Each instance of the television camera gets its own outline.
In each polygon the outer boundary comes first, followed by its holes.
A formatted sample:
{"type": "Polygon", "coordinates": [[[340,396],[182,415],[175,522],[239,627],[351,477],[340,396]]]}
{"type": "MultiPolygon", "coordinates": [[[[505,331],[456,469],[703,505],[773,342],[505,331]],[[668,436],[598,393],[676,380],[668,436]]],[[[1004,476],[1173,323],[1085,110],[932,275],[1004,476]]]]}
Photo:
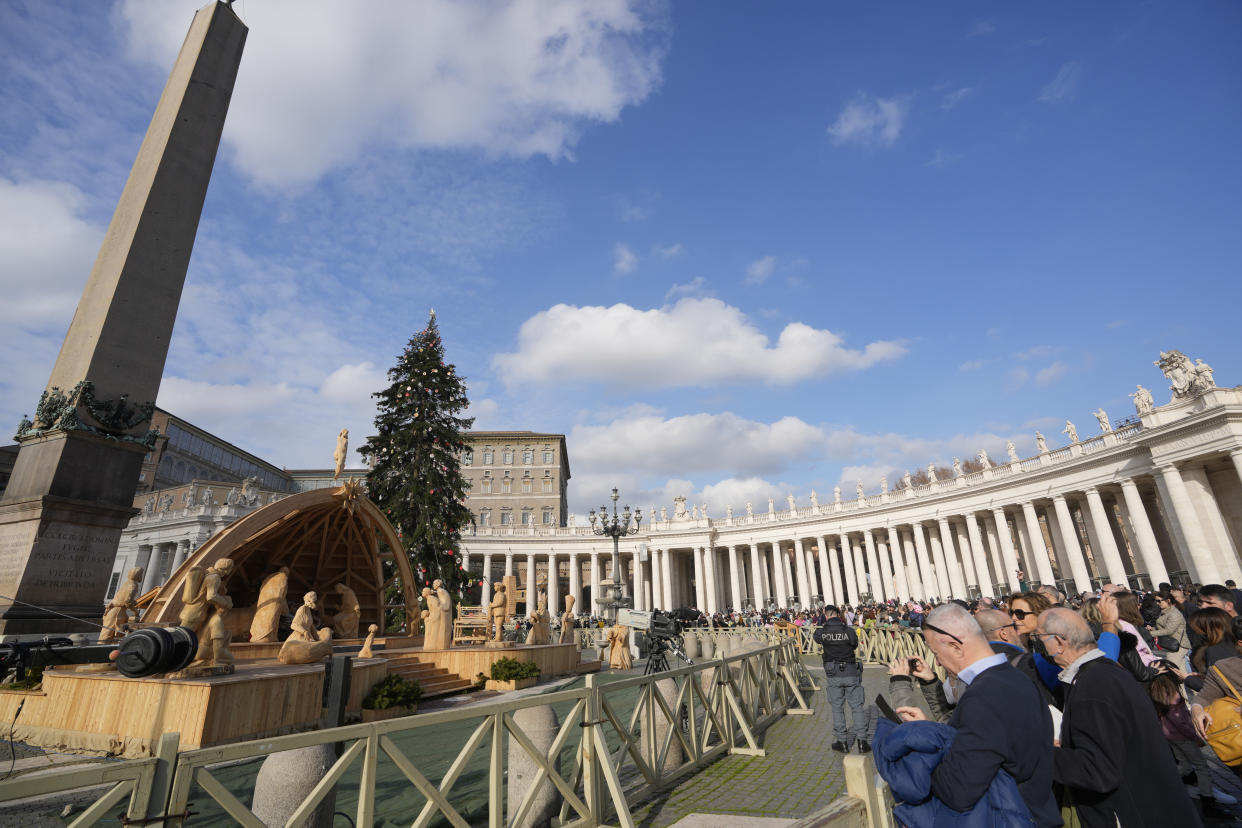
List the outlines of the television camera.
{"type": "Polygon", "coordinates": [[[646,612],[622,609],[618,611],[617,622],[633,629],[644,630],[648,653],[644,676],[669,670],[668,653],[672,653],[687,664],[694,663],[684,652],[682,637],[682,625],[673,615],[657,610],[646,612]]]}
{"type": "Polygon", "coordinates": [[[0,681],[12,672],[16,681],[23,681],[29,668],[75,664],[101,664],[114,663],[121,675],[132,679],[182,670],[192,662],[198,650],[198,640],[193,631],[184,627],[146,627],[130,633],[118,642],[103,644],[77,644],[68,637],[48,637],[35,641],[12,641],[0,643],[0,681]]]}

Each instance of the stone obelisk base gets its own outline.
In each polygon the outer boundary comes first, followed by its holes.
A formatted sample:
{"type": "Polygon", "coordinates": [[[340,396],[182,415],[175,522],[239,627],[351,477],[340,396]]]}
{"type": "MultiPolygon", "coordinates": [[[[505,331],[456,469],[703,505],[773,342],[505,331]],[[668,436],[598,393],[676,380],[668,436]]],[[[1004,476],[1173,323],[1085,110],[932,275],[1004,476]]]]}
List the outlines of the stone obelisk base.
{"type": "Polygon", "coordinates": [[[41,497],[0,503],[0,597],[0,636],[31,634],[97,633],[104,606],[100,585],[107,584],[122,531],[136,511],[131,507],[119,507],[46,495],[41,497]],[[75,622],[63,614],[84,620],[75,622]]]}

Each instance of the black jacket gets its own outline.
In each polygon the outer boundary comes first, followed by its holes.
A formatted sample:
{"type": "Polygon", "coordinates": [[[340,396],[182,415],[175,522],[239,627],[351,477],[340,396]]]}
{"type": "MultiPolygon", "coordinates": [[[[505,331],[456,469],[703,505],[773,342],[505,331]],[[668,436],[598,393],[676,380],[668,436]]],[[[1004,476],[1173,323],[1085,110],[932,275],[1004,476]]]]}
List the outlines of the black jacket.
{"type": "Polygon", "coordinates": [[[954,742],[932,775],[933,793],[953,810],[968,811],[985,793],[998,770],[1003,769],[1013,777],[1036,826],[1060,826],[1062,822],[1052,787],[1053,769],[1051,716],[1039,693],[1028,677],[1007,662],[986,669],[975,678],[961,698],[948,724],[958,730],[954,742]]]}
{"type": "Polygon", "coordinates": [[[1200,826],[1202,822],[1184,787],[1154,708],[1142,685],[1122,666],[1107,658],[1097,658],[1081,666],[1072,685],[1067,686],[1061,734],[1061,747],[1055,750],[1055,780],[1067,787],[1084,826],[1113,827],[1119,819],[1121,826],[1200,826]]]}
{"type": "Polygon", "coordinates": [[[854,676],[860,674],[857,669],[857,659],[855,653],[858,643],[857,633],[841,619],[836,617],[827,619],[823,625],[817,629],[813,635],[814,641],[823,647],[823,660],[826,672],[830,677],[839,674],[854,676]],[[839,670],[838,665],[849,665],[845,671],[839,670]]]}

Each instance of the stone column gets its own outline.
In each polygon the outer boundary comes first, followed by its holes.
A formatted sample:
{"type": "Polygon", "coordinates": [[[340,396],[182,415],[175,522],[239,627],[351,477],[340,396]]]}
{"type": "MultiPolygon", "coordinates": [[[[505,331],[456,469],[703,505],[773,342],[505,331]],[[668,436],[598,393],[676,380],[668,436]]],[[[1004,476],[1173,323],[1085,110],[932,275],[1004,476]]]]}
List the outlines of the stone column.
{"type": "Polygon", "coordinates": [[[793,550],[787,551],[777,547],[779,553],[778,558],[780,562],[781,570],[781,575],[785,585],[787,600],[790,603],[795,593],[796,584],[790,560],[790,554],[793,550]]]}
{"type": "Polygon", "coordinates": [[[750,554],[753,595],[754,606],[758,609],[763,609],[765,597],[763,586],[762,567],[758,545],[752,541],[749,545],[750,554]]]}
{"type": "Polygon", "coordinates": [[[591,605],[588,611],[592,614],[599,614],[599,608],[596,602],[602,597],[601,592],[601,586],[602,576],[599,553],[593,548],[590,553],[591,605]]]}
{"type": "Polygon", "coordinates": [[[934,597],[943,599],[949,595],[951,589],[942,551],[933,567],[929,553],[926,528],[921,522],[915,521],[912,525],[912,531],[915,547],[923,574],[924,593],[922,597],[924,600],[934,597]]]}
{"type": "Polygon", "coordinates": [[[1200,583],[1223,583],[1224,579],[1214,557],[1210,551],[1206,534],[1203,530],[1180,471],[1175,465],[1170,464],[1158,468],[1168,494],[1168,509],[1172,514],[1193,568],[1195,579],[1200,583]]]}
{"type": "Polygon", "coordinates": [[[692,546],[691,551],[693,561],[695,589],[695,598],[696,608],[702,611],[706,611],[705,579],[702,558],[702,549],[692,546]]]}
{"type": "Polygon", "coordinates": [[[737,546],[731,544],[728,548],[730,579],[730,592],[733,611],[740,611],[742,604],[742,581],[739,570],[740,559],[737,546]]]}
{"type": "Polygon", "coordinates": [[[1184,467],[1181,471],[1187,492],[1200,518],[1200,524],[1208,540],[1208,549],[1212,554],[1222,578],[1237,580],[1242,577],[1238,562],[1238,554],[1224,520],[1220,507],[1203,466],[1184,467]]]}
{"type": "Polygon", "coordinates": [[[0,594],[11,597],[0,611],[0,634],[96,632],[121,533],[136,512],[132,505],[143,459],[155,437],[148,432],[201,212],[248,30],[228,5],[213,2],[196,13],[151,120],[90,273],[38,408],[30,407],[43,429],[25,421],[18,429],[19,450],[0,509],[0,594]]]}
{"type": "Polygon", "coordinates": [[[1002,597],[1010,592],[1009,581],[1013,573],[1006,574],[1006,566],[1002,559],[997,528],[990,513],[984,512],[980,520],[980,527],[984,536],[983,540],[988,552],[988,558],[995,576],[994,581],[994,590],[1000,585],[1000,591],[996,597],[1002,597]]]}
{"type": "Polygon", "coordinates": [[[506,552],[504,559],[504,569],[503,576],[510,576],[514,574],[514,558],[511,550],[506,552]]]}
{"type": "Polygon", "coordinates": [[[1162,583],[1169,583],[1169,576],[1141,496],[1133,479],[1124,477],[1120,484],[1134,534],[1134,539],[1144,566],[1151,579],[1153,587],[1162,583]]]}
{"type": "Polygon", "coordinates": [[[526,595],[527,615],[529,616],[537,608],[538,594],[538,589],[536,581],[536,566],[535,557],[532,552],[526,552],[526,595]]]}
{"type": "Polygon", "coordinates": [[[462,558],[462,568],[467,571],[469,570],[470,554],[468,550],[462,550],[461,554],[462,558]]]}
{"type": "Polygon", "coordinates": [[[1033,501],[1026,501],[1022,503],[1023,515],[1031,548],[1031,555],[1034,560],[1035,568],[1035,574],[1043,585],[1056,586],[1056,580],[1052,570],[1049,554],[1045,543],[1041,525],[1033,501]]]}
{"type": "Polygon", "coordinates": [[[912,582],[918,583],[918,572],[912,556],[907,557],[903,552],[900,531],[897,527],[889,527],[887,531],[894,570],[895,586],[898,596],[908,601],[913,598],[914,592],[912,582]]]}
{"type": "Polygon", "coordinates": [[[1077,530],[1064,495],[1058,493],[1052,497],[1062,540],[1077,592],[1082,593],[1091,589],[1090,578],[1086,565],[1085,556],[1078,538],[1077,530]]]}
{"type": "Polygon", "coordinates": [[[963,570],[964,579],[968,590],[971,584],[979,585],[979,578],[974,564],[973,551],[970,546],[964,519],[959,523],[949,520],[963,570]]]}
{"type": "Polygon", "coordinates": [[[560,608],[559,567],[555,551],[549,549],[547,565],[547,593],[549,613],[553,616],[558,615],[560,608]]]}
{"type": "Polygon", "coordinates": [[[901,550],[901,560],[903,564],[903,574],[908,592],[908,599],[915,599],[923,596],[925,591],[922,585],[922,574],[918,566],[913,546],[900,526],[892,526],[890,530],[890,541],[901,550]]]}
{"type": "Polygon", "coordinates": [[[1009,584],[1011,591],[1017,592],[1019,587],[1016,572],[1020,568],[1017,561],[1017,557],[1005,512],[1002,507],[995,507],[992,511],[996,526],[1002,561],[1006,569],[1004,581],[1009,584]]]}
{"type": "Polygon", "coordinates": [[[190,539],[183,539],[177,543],[176,554],[170,572],[170,576],[178,570],[185,562],[188,558],[190,553],[190,539]]]}
{"type": "Polygon", "coordinates": [[[839,538],[839,550],[843,567],[845,580],[843,582],[848,588],[848,603],[852,605],[858,603],[861,592],[860,586],[864,583],[857,570],[854,548],[847,534],[841,534],[839,538]]]}
{"type": "Polygon", "coordinates": [[[868,573],[861,538],[856,537],[851,541],[853,558],[858,580],[858,585],[860,593],[872,593],[873,599],[879,596],[880,590],[878,575],[868,573]]]}
{"type": "Polygon", "coordinates": [[[873,532],[873,537],[877,560],[879,565],[887,599],[898,597],[892,563],[889,558],[887,544],[883,536],[873,532]]]}
{"type": "Polygon", "coordinates": [[[771,579],[770,588],[779,608],[786,608],[788,604],[788,594],[782,569],[782,553],[779,541],[770,543],[771,579]]]}
{"type": "Polygon", "coordinates": [[[718,583],[715,548],[709,544],[703,549],[708,611],[713,614],[719,611],[718,598],[718,583]]]}
{"type": "Polygon", "coordinates": [[[887,599],[889,585],[887,575],[880,567],[877,555],[873,533],[869,528],[863,531],[863,538],[867,570],[869,574],[869,581],[874,600],[879,602],[887,599]]]}
{"type": "Polygon", "coordinates": [[[1119,550],[1116,544],[1104,505],[1097,488],[1093,486],[1085,489],[1085,493],[1091,522],[1095,528],[1096,540],[1110,582],[1128,586],[1127,576],[1119,550]]]}
{"type": "Polygon", "coordinates": [[[589,614],[589,608],[583,607],[583,602],[580,561],[577,553],[572,551],[569,554],[569,590],[574,599],[575,609],[575,613],[580,615],[586,612],[589,614]]]}
{"type": "Polygon", "coordinates": [[[982,537],[975,512],[969,512],[964,516],[973,560],[982,596],[987,597],[994,597],[993,580],[990,576],[986,552],[983,547],[982,537]]]}
{"type": "Polygon", "coordinates": [[[839,602],[836,584],[840,583],[839,574],[834,581],[834,575],[831,571],[829,561],[829,550],[826,537],[821,536],[817,538],[818,552],[818,558],[821,576],[821,593],[826,604],[836,606],[839,602]]]}
{"type": "Polygon", "coordinates": [[[818,594],[826,600],[826,595],[828,588],[823,575],[817,571],[817,553],[816,548],[806,544],[805,549],[806,564],[808,573],[808,582],[812,595],[818,594]]]}
{"type": "Polygon", "coordinates": [[[492,596],[492,582],[490,576],[490,555],[484,555],[484,570],[481,578],[482,582],[481,589],[481,605],[487,607],[490,603],[492,596]]]}
{"type": "Polygon", "coordinates": [[[803,608],[809,607],[812,593],[810,576],[807,568],[806,553],[802,538],[795,538],[793,542],[793,549],[795,557],[795,566],[800,603],[803,608]]]}
{"type": "Polygon", "coordinates": [[[963,570],[957,559],[957,555],[953,543],[953,538],[948,520],[942,517],[937,519],[939,534],[939,541],[935,535],[931,536],[933,554],[938,567],[943,564],[946,568],[951,592],[942,598],[949,597],[965,599],[969,597],[966,588],[963,570]]]}
{"type": "Polygon", "coordinates": [[[671,610],[677,607],[675,599],[673,582],[672,577],[672,550],[665,547],[662,551],[661,558],[662,572],[661,576],[665,607],[666,610],[671,610]]]}
{"type": "Polygon", "coordinates": [[[156,544],[149,547],[150,551],[142,582],[141,594],[145,594],[161,585],[160,576],[161,562],[164,544],[156,544]]]}
{"type": "Polygon", "coordinates": [[[632,561],[634,592],[633,597],[634,609],[646,612],[649,608],[645,605],[646,582],[645,572],[640,557],[640,552],[636,544],[632,552],[632,561]]]}
{"type": "Polygon", "coordinates": [[[1242,449],[1236,449],[1230,452],[1230,457],[1233,463],[1236,472],[1241,480],[1242,478],[1242,449]]]}

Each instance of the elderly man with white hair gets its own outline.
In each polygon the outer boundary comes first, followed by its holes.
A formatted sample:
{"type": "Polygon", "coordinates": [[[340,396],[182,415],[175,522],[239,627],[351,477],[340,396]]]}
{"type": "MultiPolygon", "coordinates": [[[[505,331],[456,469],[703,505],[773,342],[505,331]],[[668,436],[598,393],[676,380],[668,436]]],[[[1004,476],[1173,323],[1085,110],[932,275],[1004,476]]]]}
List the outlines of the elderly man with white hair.
{"type": "Polygon", "coordinates": [[[1149,696],[1132,674],[1098,648],[1092,631],[1083,617],[1066,608],[1051,608],[1040,615],[1037,633],[1051,659],[1063,669],[1058,680],[1066,686],[1059,744],[1054,754],[1055,780],[1065,785],[1083,826],[1194,826],[1203,824],[1183,785],[1149,696]]]}
{"type": "MultiPolygon", "coordinates": [[[[1008,663],[1005,655],[995,653],[982,629],[969,611],[955,604],[947,604],[932,611],[923,623],[924,639],[940,663],[967,685],[948,723],[957,734],[932,775],[932,794],[947,806],[958,811],[968,811],[981,800],[999,771],[1004,770],[1013,778],[1036,826],[1061,826],[1060,812],[1052,791],[1052,726],[1050,713],[1030,679],[1008,663]]],[[[926,719],[920,708],[901,707],[896,710],[906,722],[926,719]]]]}

